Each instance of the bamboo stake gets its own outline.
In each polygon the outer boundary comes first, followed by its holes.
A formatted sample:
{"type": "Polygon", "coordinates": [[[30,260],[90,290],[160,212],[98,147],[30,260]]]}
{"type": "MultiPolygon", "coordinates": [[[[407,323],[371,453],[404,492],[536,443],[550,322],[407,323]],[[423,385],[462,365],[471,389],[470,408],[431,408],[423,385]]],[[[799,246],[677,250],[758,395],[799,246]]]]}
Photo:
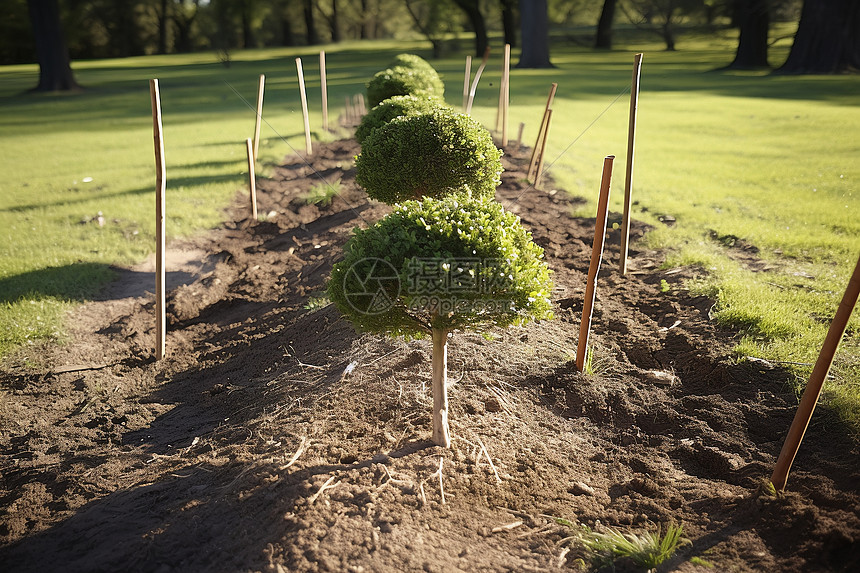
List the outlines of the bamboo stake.
{"type": "Polygon", "coordinates": [[[540,146],[539,160],[536,169],[534,180],[534,188],[539,189],[542,182],[544,160],[545,158],[545,150],[549,132],[553,110],[547,110],[546,121],[542,140],[541,141],[540,146]]]}
{"type": "Polygon", "coordinates": [[[366,106],[365,97],[363,93],[359,93],[357,96],[359,104],[359,112],[361,117],[367,114],[367,110],[366,106]]]}
{"type": "Polygon", "coordinates": [[[262,115],[265,81],[265,75],[261,74],[259,78],[255,124],[253,143],[253,157],[255,162],[258,156],[258,151],[260,134],[262,115]]]}
{"type": "Polygon", "coordinates": [[[328,101],[327,88],[326,65],[325,51],[320,51],[319,60],[320,58],[321,99],[322,97],[322,120],[323,130],[329,130],[328,117],[328,101]]]}
{"type": "Polygon", "coordinates": [[[630,212],[632,200],[632,178],[634,158],[635,135],[638,109],[639,81],[643,53],[638,53],[634,57],[630,103],[627,155],[624,194],[624,202],[621,235],[621,274],[627,274],[628,247],[630,226],[630,212]]]}
{"type": "Polygon", "coordinates": [[[296,63],[299,82],[305,132],[306,152],[309,157],[313,152],[310,131],[307,99],[301,58],[296,58],[296,63]]]}
{"type": "Polygon", "coordinates": [[[508,141],[508,125],[509,105],[510,61],[510,44],[506,44],[505,46],[501,92],[501,108],[500,112],[501,118],[501,134],[502,132],[501,147],[503,148],[507,147],[508,141]]]}
{"type": "Polygon", "coordinates": [[[469,92],[469,96],[466,108],[464,113],[470,114],[474,100],[478,83],[487,63],[490,52],[490,47],[487,46],[481,63],[475,75],[469,92]]]}
{"type": "Polygon", "coordinates": [[[543,133],[546,127],[548,112],[552,109],[552,105],[557,89],[558,84],[554,82],[551,86],[547,102],[540,126],[536,142],[532,152],[527,175],[527,179],[530,181],[534,181],[537,162],[539,157],[540,143],[544,138],[543,133]]]}
{"type": "Polygon", "coordinates": [[[467,55],[466,58],[464,79],[463,96],[463,101],[462,106],[465,111],[468,102],[469,92],[469,86],[471,75],[471,71],[472,59],[471,55],[467,55]]]}
{"type": "Polygon", "coordinates": [[[432,332],[432,342],[433,346],[432,357],[432,390],[433,402],[432,425],[432,442],[447,449],[451,444],[448,420],[447,377],[447,331],[434,328],[432,332]]]}
{"type": "Polygon", "coordinates": [[[525,126],[525,122],[521,122],[519,125],[518,134],[516,143],[516,147],[519,149],[521,147],[522,143],[522,137],[525,126]]]}
{"type": "Polygon", "coordinates": [[[253,152],[253,145],[250,138],[246,140],[248,161],[249,177],[250,202],[251,206],[251,216],[253,220],[258,220],[256,193],[255,159],[253,152]]]}
{"type": "Polygon", "coordinates": [[[154,147],[156,162],[156,250],[155,254],[156,262],[156,299],[155,303],[156,315],[156,336],[155,351],[156,361],[164,358],[166,351],[166,277],[165,268],[166,240],[165,219],[166,193],[165,154],[162,134],[163,130],[159,83],[158,79],[150,79],[150,87],[153,122],[154,147]]]}
{"type": "Polygon", "coordinates": [[[778,491],[784,490],[789,472],[811,418],[838,346],[844,334],[850,317],[860,294],[860,257],[858,260],[845,292],[829,329],[792,423],[771,477],[771,482],[778,491]]]}
{"type": "Polygon", "coordinates": [[[576,366],[579,371],[583,371],[589,338],[593,312],[593,307],[596,296],[596,282],[602,258],[602,253],[606,229],[611,175],[614,156],[610,155],[605,158],[601,182],[591,260],[588,273],[586,291],[583,306],[583,313],[580,327],[576,361],[576,366]]]}

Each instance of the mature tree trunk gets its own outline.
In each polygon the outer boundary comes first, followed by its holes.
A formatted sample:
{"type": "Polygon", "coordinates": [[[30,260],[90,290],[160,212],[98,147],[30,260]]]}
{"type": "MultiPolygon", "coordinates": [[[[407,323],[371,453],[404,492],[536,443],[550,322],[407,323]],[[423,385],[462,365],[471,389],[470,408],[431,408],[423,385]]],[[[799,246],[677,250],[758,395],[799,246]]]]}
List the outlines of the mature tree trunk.
{"type": "Polygon", "coordinates": [[[176,31],[174,44],[174,48],[177,52],[184,53],[191,52],[193,48],[193,44],[191,36],[191,32],[193,24],[198,14],[199,6],[199,0],[195,0],[193,8],[186,7],[184,3],[179,3],[172,11],[172,18],[176,31]]]}
{"type": "Polygon", "coordinates": [[[65,91],[79,89],[71,69],[69,55],[61,27],[57,0],[28,0],[28,6],[34,34],[38,62],[40,67],[39,83],[33,91],[65,91]]]}
{"type": "Polygon", "coordinates": [[[167,25],[169,17],[168,13],[170,0],[160,0],[160,8],[158,16],[158,54],[167,54],[167,25]]]}
{"type": "Polygon", "coordinates": [[[547,0],[519,0],[520,12],[522,49],[520,59],[517,68],[548,68],[553,66],[550,61],[549,42],[549,22],[547,8],[547,0]]]}
{"type": "Polygon", "coordinates": [[[788,59],[777,72],[796,74],[828,74],[860,71],[860,0],[804,0],[798,29],[788,59]]]}
{"type": "Polygon", "coordinates": [[[447,374],[447,342],[448,332],[442,329],[432,328],[432,379],[431,386],[433,401],[432,424],[432,441],[439,446],[449,448],[451,443],[448,419],[447,374]]]}
{"type": "Polygon", "coordinates": [[[331,0],[331,6],[332,14],[330,19],[330,23],[331,37],[332,42],[340,42],[342,38],[341,33],[338,14],[338,7],[337,0],[331,0]]]}
{"type": "Polygon", "coordinates": [[[480,11],[479,0],[453,0],[466,14],[474,31],[475,35],[476,55],[482,58],[488,44],[488,40],[486,26],[483,16],[480,11]]]}
{"type": "Polygon", "coordinates": [[[255,47],[255,40],[252,22],[253,14],[253,0],[242,0],[240,7],[240,13],[242,29],[243,47],[247,49],[255,47]]]}
{"type": "Polygon", "coordinates": [[[740,30],[738,46],[735,58],[729,67],[737,69],[750,69],[768,67],[768,40],[770,16],[769,0],[740,0],[739,4],[740,16],[739,22],[740,30]]]}
{"type": "Polygon", "coordinates": [[[612,29],[617,0],[605,0],[597,26],[595,42],[595,48],[604,49],[612,49],[612,29]]]}
{"type": "Polygon", "coordinates": [[[319,37],[315,27],[314,16],[314,9],[313,0],[304,0],[304,16],[307,32],[306,36],[308,45],[315,45],[320,43],[319,37]]]}
{"type": "Polygon", "coordinates": [[[509,44],[513,49],[517,44],[516,29],[516,7],[515,0],[500,0],[501,6],[504,40],[505,44],[509,44]]]}

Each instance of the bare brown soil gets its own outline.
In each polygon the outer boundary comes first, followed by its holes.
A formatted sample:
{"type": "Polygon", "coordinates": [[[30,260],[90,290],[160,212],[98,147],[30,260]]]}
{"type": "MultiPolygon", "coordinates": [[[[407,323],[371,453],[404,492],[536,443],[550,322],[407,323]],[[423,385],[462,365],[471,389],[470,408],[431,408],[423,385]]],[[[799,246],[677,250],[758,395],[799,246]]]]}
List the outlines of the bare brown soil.
{"type": "Polygon", "coordinates": [[[770,497],[759,488],[768,477],[797,404],[783,371],[766,364],[730,360],[733,333],[721,331],[707,317],[714,301],[690,296],[682,282],[703,271],[695,268],[660,270],[661,253],[633,251],[633,274],[618,275],[618,232],[610,232],[594,317],[595,373],[579,374],[573,365],[594,221],[573,218],[566,194],[525,188],[522,154],[507,159],[499,200],[519,214],[547,255],[556,283],[557,320],[481,335],[456,332],[449,345],[453,446],[449,451],[430,444],[429,343],[358,334],[331,305],[322,306],[326,277],[353,227],[375,221],[387,211],[355,187],[351,159],[359,150],[351,140],[322,145],[310,164],[293,157],[260,185],[260,213],[275,212],[264,222],[250,222],[238,198],[222,230],[171,247],[168,358],[155,362],[151,268],[125,269],[103,298],[75,310],[69,344],[23,349],[0,368],[0,571],[577,571],[588,556],[557,519],[636,533],[679,522],[692,542],[660,569],[683,571],[860,571],[860,468],[857,443],[823,407],[816,412],[783,497],[770,497]],[[328,206],[307,205],[304,197],[319,178],[342,181],[342,193],[328,206]]]}

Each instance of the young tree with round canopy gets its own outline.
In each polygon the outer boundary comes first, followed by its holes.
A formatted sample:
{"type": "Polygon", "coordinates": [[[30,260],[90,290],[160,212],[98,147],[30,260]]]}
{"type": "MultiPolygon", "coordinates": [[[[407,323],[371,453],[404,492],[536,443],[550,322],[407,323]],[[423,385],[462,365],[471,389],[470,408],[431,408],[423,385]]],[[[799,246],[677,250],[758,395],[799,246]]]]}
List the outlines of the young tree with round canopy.
{"type": "Polygon", "coordinates": [[[432,112],[440,108],[448,108],[447,104],[441,99],[431,96],[423,96],[408,95],[404,96],[394,96],[385,100],[365,114],[355,132],[355,139],[361,145],[372,131],[386,124],[396,117],[418,115],[432,112]]]}
{"type": "Polygon", "coordinates": [[[490,133],[479,123],[468,115],[456,112],[449,108],[439,108],[429,113],[397,117],[368,135],[362,144],[362,151],[356,159],[356,180],[372,198],[389,204],[425,197],[441,197],[456,191],[464,191],[478,198],[492,198],[501,181],[500,176],[503,169],[500,158],[502,153],[494,144],[490,133]]]}
{"type": "Polygon", "coordinates": [[[504,327],[552,317],[550,272],[543,260],[543,250],[533,242],[517,216],[504,210],[498,202],[478,200],[465,194],[455,194],[441,199],[427,198],[397,205],[393,212],[368,229],[358,229],[344,248],[345,258],[334,266],[328,286],[328,295],[342,313],[360,330],[417,338],[429,335],[432,339],[433,442],[444,447],[450,447],[447,407],[447,342],[449,334],[456,330],[485,331],[492,327],[504,327]]]}

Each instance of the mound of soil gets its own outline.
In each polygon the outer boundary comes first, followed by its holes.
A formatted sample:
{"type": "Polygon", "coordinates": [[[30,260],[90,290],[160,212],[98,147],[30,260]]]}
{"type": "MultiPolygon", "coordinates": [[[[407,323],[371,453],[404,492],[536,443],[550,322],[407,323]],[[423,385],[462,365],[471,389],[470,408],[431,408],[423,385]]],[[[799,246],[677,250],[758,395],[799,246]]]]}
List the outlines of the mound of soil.
{"type": "MultiPolygon", "coordinates": [[[[498,199],[519,215],[545,251],[556,282],[556,320],[481,335],[457,332],[448,345],[453,448],[445,450],[430,444],[430,344],[357,333],[324,298],[325,280],[353,228],[377,221],[389,208],[370,201],[354,182],[353,157],[360,149],[350,140],[321,145],[309,163],[295,156],[259,185],[261,223],[247,220],[248,208],[238,198],[224,226],[204,237],[171,246],[168,358],[155,362],[152,268],[124,269],[103,298],[75,310],[69,344],[27,349],[5,361],[0,374],[0,562],[4,571],[546,571],[582,569],[589,559],[577,537],[583,527],[640,532],[678,523],[691,541],[660,569],[684,571],[860,571],[860,469],[857,444],[827,411],[819,408],[794,467],[785,496],[771,496],[760,486],[769,476],[798,402],[785,384],[788,374],[764,362],[735,362],[729,358],[733,334],[718,330],[707,315],[714,302],[685,292],[682,281],[705,271],[695,268],[660,270],[661,253],[632,250],[631,274],[618,274],[618,233],[610,231],[594,316],[592,374],[580,374],[573,364],[595,221],[570,217],[574,202],[563,193],[526,187],[522,151],[509,155],[498,199]],[[307,204],[309,188],[339,179],[341,192],[330,204],[307,204]]],[[[634,223],[634,237],[648,230],[634,223]]]]}

